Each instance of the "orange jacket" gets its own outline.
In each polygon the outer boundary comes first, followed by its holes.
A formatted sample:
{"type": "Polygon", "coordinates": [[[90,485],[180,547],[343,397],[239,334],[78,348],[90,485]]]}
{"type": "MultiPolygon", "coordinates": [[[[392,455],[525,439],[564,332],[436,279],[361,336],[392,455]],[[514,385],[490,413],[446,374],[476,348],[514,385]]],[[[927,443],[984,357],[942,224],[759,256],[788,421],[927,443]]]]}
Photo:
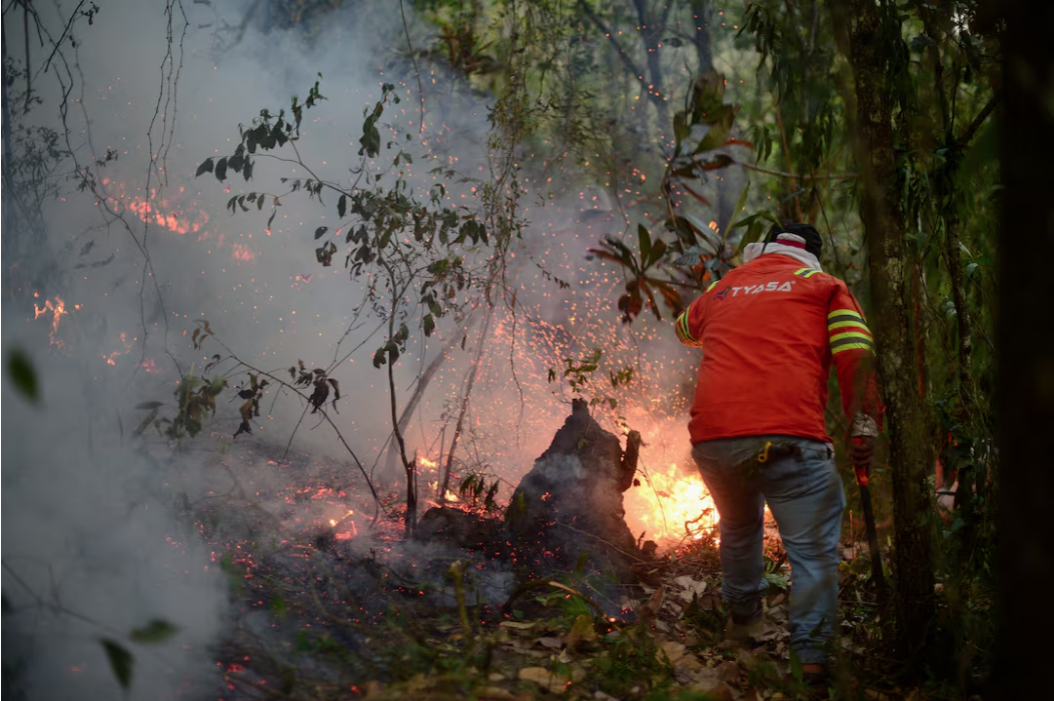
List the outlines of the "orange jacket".
{"type": "Polygon", "coordinates": [[[842,280],[806,266],[790,255],[768,252],[729,272],[720,280],[713,283],[678,318],[675,325],[681,343],[704,349],[689,427],[692,442],[750,435],[790,435],[829,442],[825,418],[831,362],[835,364],[842,393],[843,407],[850,422],[859,410],[869,415],[881,426],[883,412],[873,368],[873,341],[860,307],[842,280]]]}

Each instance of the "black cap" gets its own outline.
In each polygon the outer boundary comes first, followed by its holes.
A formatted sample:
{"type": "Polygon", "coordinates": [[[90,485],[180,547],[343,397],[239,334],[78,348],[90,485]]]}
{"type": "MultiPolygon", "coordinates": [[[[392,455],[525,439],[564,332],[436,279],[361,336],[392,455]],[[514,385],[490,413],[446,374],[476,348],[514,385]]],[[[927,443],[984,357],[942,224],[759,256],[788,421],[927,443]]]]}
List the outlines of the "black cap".
{"type": "Polygon", "coordinates": [[[773,225],[765,239],[765,243],[776,243],[777,236],[782,233],[791,233],[802,237],[805,241],[806,251],[819,258],[822,247],[822,239],[818,231],[810,224],[785,221],[778,225],[773,225]]]}

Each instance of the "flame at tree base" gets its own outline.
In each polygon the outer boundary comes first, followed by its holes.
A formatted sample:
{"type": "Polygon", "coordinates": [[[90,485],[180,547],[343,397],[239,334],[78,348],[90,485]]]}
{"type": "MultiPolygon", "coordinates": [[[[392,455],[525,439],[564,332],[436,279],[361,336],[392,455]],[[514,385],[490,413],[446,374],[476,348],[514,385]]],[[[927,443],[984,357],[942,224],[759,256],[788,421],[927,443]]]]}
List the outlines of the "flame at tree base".
{"type": "Polygon", "coordinates": [[[675,540],[701,540],[716,529],[719,518],[714,501],[698,473],[684,469],[673,463],[665,470],[651,472],[640,481],[640,485],[633,487],[624,494],[624,504],[627,522],[634,534],[639,535],[644,531],[644,537],[660,543],[675,540]]]}

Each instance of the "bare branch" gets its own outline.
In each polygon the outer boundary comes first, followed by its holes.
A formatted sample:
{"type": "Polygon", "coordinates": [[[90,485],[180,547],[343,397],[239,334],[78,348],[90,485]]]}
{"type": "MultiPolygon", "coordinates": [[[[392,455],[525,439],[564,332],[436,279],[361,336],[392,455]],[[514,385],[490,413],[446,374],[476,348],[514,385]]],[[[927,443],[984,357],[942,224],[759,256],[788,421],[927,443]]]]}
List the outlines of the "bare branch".
{"type": "Polygon", "coordinates": [[[1002,91],[1000,90],[994,93],[989,100],[967,127],[956,141],[956,146],[960,149],[964,149],[970,142],[984,122],[992,113],[1002,96],[1002,91]]]}
{"type": "Polygon", "coordinates": [[[403,0],[399,0],[399,4],[402,23],[407,42],[412,64],[414,68],[419,91],[420,109],[420,122],[419,133],[423,133],[424,127],[424,110],[425,108],[423,87],[414,49],[412,45],[408,30],[404,8],[403,0]]]}

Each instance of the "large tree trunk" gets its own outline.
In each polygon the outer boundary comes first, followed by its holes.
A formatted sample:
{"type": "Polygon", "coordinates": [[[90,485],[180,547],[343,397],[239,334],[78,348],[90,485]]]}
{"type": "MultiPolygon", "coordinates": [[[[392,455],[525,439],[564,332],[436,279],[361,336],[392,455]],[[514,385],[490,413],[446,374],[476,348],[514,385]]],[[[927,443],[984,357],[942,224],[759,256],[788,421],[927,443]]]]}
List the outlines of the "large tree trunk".
{"type": "Polygon", "coordinates": [[[930,498],[926,484],[926,446],[922,411],[917,387],[906,274],[912,268],[905,259],[904,219],[898,190],[894,148],[892,102],[888,99],[886,61],[891,48],[883,40],[878,9],[874,0],[851,0],[846,6],[844,18],[856,88],[857,105],[855,142],[863,181],[862,214],[868,246],[871,291],[873,307],[872,324],[878,348],[878,362],[887,410],[893,485],[896,587],[897,645],[900,656],[909,657],[923,645],[926,627],[932,612],[933,576],[930,498]]]}
{"type": "Polygon", "coordinates": [[[998,346],[999,352],[998,437],[1001,459],[999,474],[999,542],[1001,610],[994,693],[989,698],[1022,698],[1049,686],[1049,648],[1034,641],[1054,629],[1054,612],[1036,593],[1054,578],[1054,555],[1050,533],[1050,492],[1044,485],[1049,481],[1053,459],[1050,438],[1054,431],[1054,292],[1050,283],[1050,267],[1054,257],[1054,193],[1047,154],[1054,153],[1054,116],[1050,108],[1050,66],[1054,64],[1054,47],[1049,38],[1049,28],[1054,25],[1054,4],[1009,0],[1001,5],[1006,21],[1004,51],[1005,110],[1000,131],[1003,192],[1000,233],[998,346]]]}

